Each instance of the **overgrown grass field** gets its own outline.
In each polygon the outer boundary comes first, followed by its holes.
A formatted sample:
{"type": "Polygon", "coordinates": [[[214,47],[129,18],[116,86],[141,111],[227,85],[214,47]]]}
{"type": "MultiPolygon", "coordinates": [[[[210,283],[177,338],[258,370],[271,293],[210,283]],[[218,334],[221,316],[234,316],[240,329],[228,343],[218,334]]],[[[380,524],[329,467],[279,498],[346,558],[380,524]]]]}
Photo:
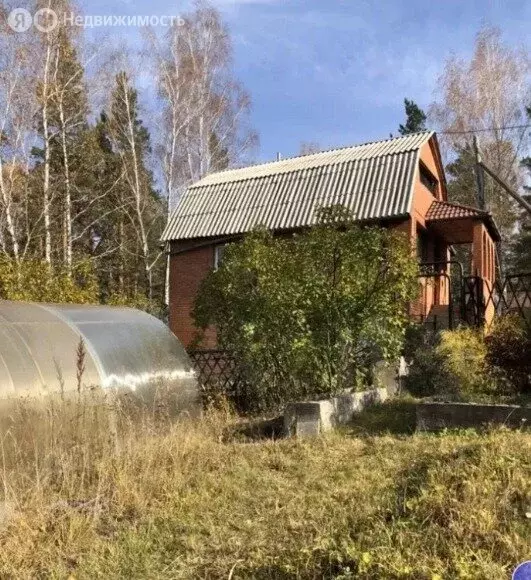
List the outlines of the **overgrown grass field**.
{"type": "Polygon", "coordinates": [[[531,558],[531,433],[501,430],[479,433],[470,431],[431,435],[410,433],[408,403],[379,408],[361,417],[355,428],[314,440],[244,441],[231,438],[230,429],[235,419],[223,414],[210,415],[197,422],[172,423],[161,411],[112,410],[103,402],[90,405],[60,402],[40,410],[19,403],[3,421],[1,476],[5,501],[0,539],[0,578],[331,578],[506,579],[517,562],[531,558]]]}

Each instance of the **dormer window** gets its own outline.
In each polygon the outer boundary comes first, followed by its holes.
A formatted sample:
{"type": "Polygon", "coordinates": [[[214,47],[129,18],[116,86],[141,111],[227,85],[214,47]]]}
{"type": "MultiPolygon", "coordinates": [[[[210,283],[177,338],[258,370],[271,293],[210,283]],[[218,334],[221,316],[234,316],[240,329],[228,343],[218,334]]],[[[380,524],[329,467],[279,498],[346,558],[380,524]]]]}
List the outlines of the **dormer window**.
{"type": "Polygon", "coordinates": [[[436,197],[438,188],[438,181],[428,169],[421,161],[420,163],[420,180],[423,185],[436,197]]]}

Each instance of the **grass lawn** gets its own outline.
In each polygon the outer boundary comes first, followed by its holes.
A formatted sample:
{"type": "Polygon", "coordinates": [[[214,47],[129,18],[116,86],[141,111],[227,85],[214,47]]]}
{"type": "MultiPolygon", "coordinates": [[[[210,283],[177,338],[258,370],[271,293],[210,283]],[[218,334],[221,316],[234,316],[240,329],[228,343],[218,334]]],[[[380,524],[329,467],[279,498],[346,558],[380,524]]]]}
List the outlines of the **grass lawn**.
{"type": "Polygon", "coordinates": [[[116,436],[102,427],[106,413],[89,412],[82,418],[58,410],[38,424],[34,414],[25,412],[3,439],[3,484],[12,517],[0,531],[0,578],[319,578],[506,579],[517,562],[531,558],[531,433],[500,430],[478,433],[471,431],[434,435],[412,434],[412,406],[405,401],[382,406],[364,414],[351,428],[319,439],[251,442],[226,441],[227,417],[208,417],[198,424],[159,425],[142,418],[123,422],[116,436]]]}

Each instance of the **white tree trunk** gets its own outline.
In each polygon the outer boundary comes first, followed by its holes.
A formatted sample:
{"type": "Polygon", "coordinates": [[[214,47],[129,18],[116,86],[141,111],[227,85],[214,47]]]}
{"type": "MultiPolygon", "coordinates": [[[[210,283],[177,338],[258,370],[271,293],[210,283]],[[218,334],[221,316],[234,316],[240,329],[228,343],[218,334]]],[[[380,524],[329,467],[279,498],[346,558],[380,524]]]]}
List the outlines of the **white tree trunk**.
{"type": "Polygon", "coordinates": [[[50,143],[51,139],[48,114],[49,84],[50,65],[52,49],[49,41],[47,44],[43,80],[43,85],[42,91],[43,93],[42,114],[44,149],[43,198],[43,215],[45,235],[45,246],[44,257],[46,262],[50,265],[52,264],[52,246],[51,223],[50,183],[50,166],[51,158],[50,143]]]}
{"type": "Polygon", "coordinates": [[[149,264],[149,246],[144,219],[144,211],[143,204],[145,200],[142,194],[142,189],[135,131],[133,114],[131,107],[127,85],[124,82],[124,97],[127,114],[128,132],[128,137],[131,150],[134,180],[132,189],[134,196],[134,204],[144,266],[146,279],[148,283],[149,292],[149,296],[152,297],[152,281],[151,270],[149,264]]]}
{"type": "Polygon", "coordinates": [[[64,229],[64,259],[67,267],[67,271],[71,273],[73,262],[72,231],[72,204],[71,185],[70,172],[69,155],[66,138],[66,123],[62,98],[59,105],[61,128],[61,137],[63,157],[65,186],[64,229]]]}

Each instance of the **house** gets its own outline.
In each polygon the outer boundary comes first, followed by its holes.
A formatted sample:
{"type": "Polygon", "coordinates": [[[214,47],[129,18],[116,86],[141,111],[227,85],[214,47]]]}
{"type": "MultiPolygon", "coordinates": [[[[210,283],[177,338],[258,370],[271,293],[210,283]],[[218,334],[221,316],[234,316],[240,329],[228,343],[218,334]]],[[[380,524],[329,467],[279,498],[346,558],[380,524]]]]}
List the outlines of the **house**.
{"type": "MultiPolygon", "coordinates": [[[[169,255],[169,319],[171,329],[185,345],[190,345],[195,335],[191,311],[198,287],[210,269],[217,267],[226,244],[237,240],[257,225],[265,226],[276,233],[288,235],[315,223],[317,208],[340,204],[348,208],[359,222],[395,228],[407,234],[417,249],[420,260],[434,269],[435,275],[428,274],[419,281],[421,288],[419,301],[411,306],[411,314],[425,318],[438,309],[447,310],[450,299],[450,274],[451,247],[457,244],[472,244],[472,271],[487,292],[495,278],[495,243],[500,237],[491,216],[486,212],[448,202],[445,177],[436,135],[431,131],[386,140],[210,174],[187,189],[172,214],[163,235],[169,255]]],[[[215,346],[215,336],[211,334],[202,346],[215,346]]]]}

